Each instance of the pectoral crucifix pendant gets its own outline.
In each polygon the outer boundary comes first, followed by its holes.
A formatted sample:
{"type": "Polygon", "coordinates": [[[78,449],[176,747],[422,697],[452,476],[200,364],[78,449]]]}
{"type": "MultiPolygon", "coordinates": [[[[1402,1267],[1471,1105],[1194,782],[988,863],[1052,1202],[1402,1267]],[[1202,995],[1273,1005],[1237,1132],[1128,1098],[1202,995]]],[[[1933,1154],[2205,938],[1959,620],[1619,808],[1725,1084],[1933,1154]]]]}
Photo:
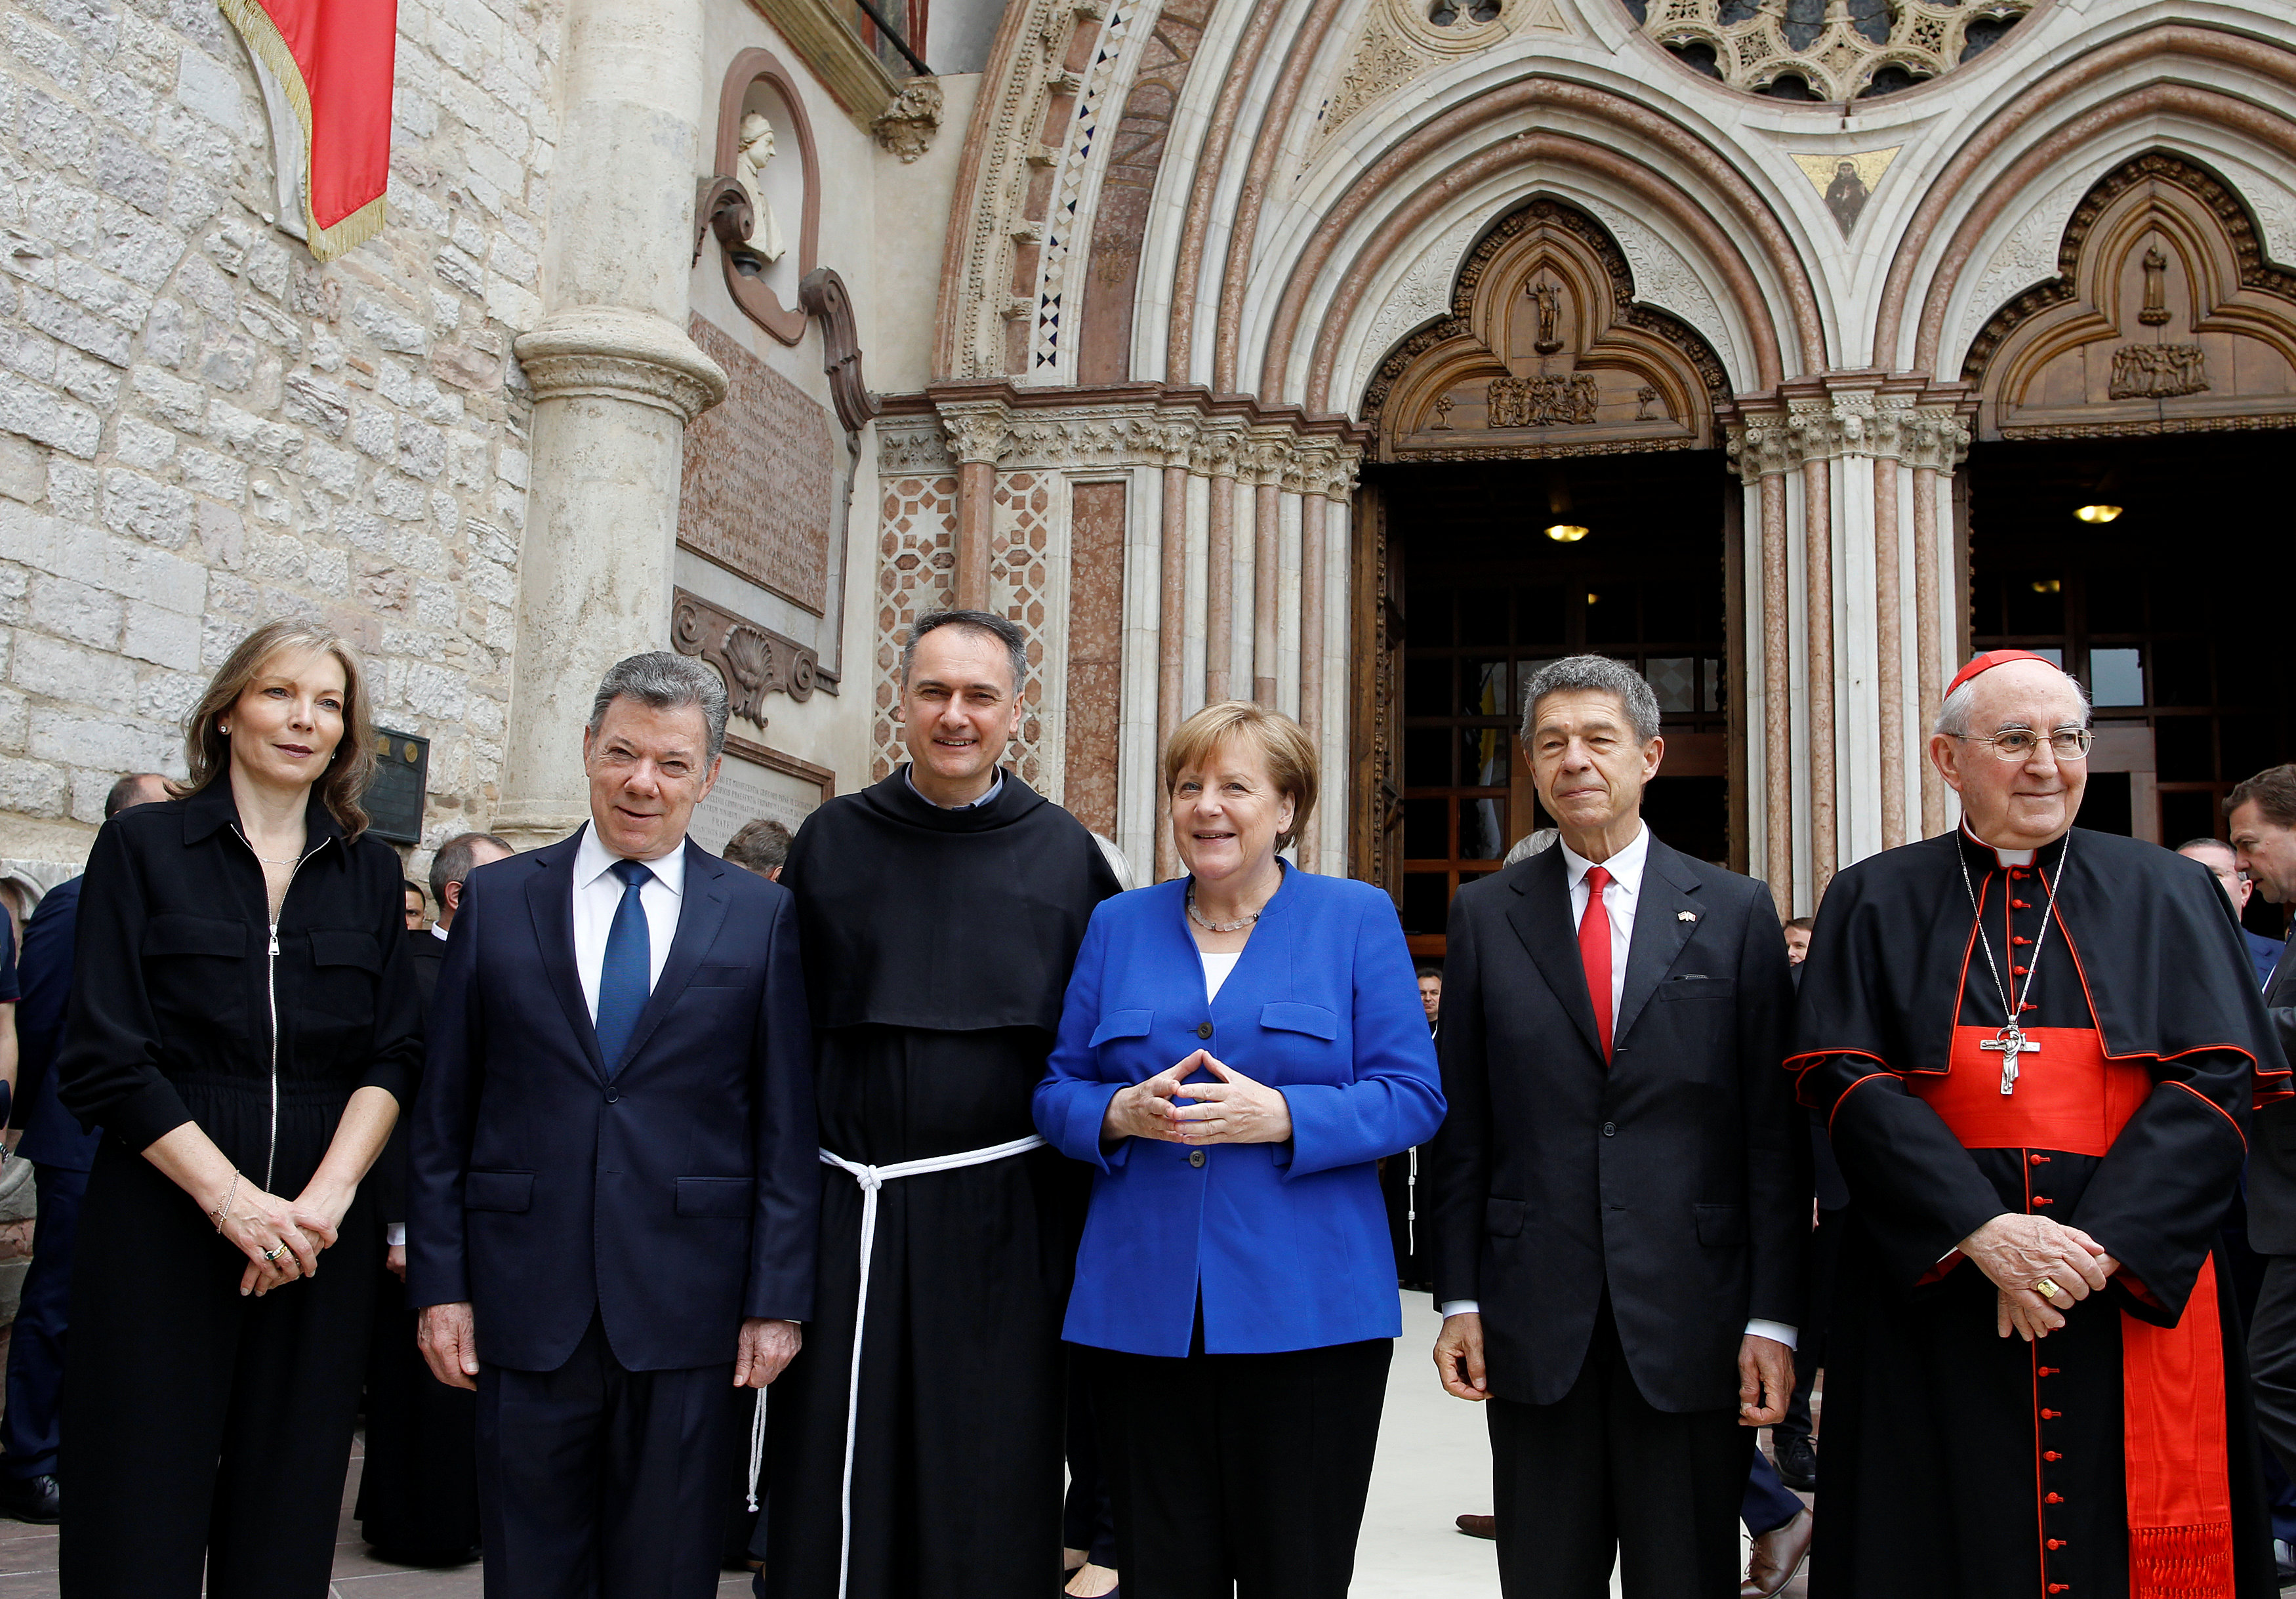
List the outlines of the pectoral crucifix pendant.
{"type": "Polygon", "coordinates": [[[2019,1073],[2018,1058],[2021,1053],[2038,1052],[2041,1046],[2038,1041],[2027,1038],[2013,1022],[2002,1027],[1995,1039],[1980,1043],[1980,1049],[2003,1054],[2000,1094],[2012,1095],[2019,1073]]]}

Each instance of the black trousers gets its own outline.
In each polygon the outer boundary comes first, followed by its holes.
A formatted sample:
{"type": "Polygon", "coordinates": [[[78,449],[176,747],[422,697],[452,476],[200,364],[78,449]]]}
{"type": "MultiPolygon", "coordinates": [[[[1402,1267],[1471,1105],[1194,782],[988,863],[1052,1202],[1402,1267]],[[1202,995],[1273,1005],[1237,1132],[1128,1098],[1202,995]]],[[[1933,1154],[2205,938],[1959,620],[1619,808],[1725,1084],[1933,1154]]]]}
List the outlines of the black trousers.
{"type": "Polygon", "coordinates": [[[1085,1551],[1088,1562],[1115,1570],[1117,1567],[1113,1508],[1093,1415],[1085,1352],[1076,1345],[1063,1345],[1069,1373],[1066,1440],[1069,1481],[1062,1509],[1062,1543],[1065,1549],[1085,1551]]]}
{"type": "Polygon", "coordinates": [[[244,1257],[217,1235],[197,1204],[135,1153],[107,1142],[98,1152],[83,1210],[73,1271],[60,1475],[70,1482],[62,1526],[62,1587],[75,1599],[199,1599],[203,1567],[209,1599],[320,1599],[326,1594],[367,1349],[381,1229],[365,1198],[355,1203],[314,1279],[291,1283],[260,1299],[239,1295],[244,1257]]]}
{"type": "Polygon", "coordinates": [[[1626,1599],[1734,1599],[1739,1585],[1737,1527],[1748,1479],[1748,1436],[1733,1410],[1672,1414],[1657,1410],[1643,1397],[1628,1365],[1606,1297],[1582,1371],[1562,1400],[1543,1406],[1496,1398],[1485,1402],[1492,1447],[1499,1570],[1505,1599],[1605,1599],[1615,1554],[1626,1599]]]}
{"type": "Polygon", "coordinates": [[[1191,1356],[1176,1359],[1086,1349],[1095,1426],[1116,1517],[1116,1565],[1130,1599],[1346,1599],[1374,1462],[1392,1343],[1383,1340],[1274,1354],[1191,1356]]]}
{"type": "Polygon", "coordinates": [[[2267,1444],[2292,1478],[2296,1478],[2296,1257],[2267,1256],[2263,1280],[2255,1305],[2249,1342],[2251,1383],[2259,1427],[2267,1444]]]}
{"type": "Polygon", "coordinates": [[[570,1360],[554,1371],[537,1373],[480,1365],[477,1430],[486,1599],[706,1599],[717,1589],[725,1527],[733,1365],[633,1373],[617,1361],[595,1316],[570,1360]]]}
{"type": "Polygon", "coordinates": [[[56,1472],[60,1439],[60,1414],[69,1314],[70,1269],[88,1173],[60,1168],[37,1167],[34,1175],[37,1201],[31,1263],[24,1277],[6,1361],[5,1408],[0,1424],[0,1472],[20,1481],[56,1472]]]}
{"type": "Polygon", "coordinates": [[[365,1538],[387,1554],[415,1564],[448,1563],[466,1559],[480,1541],[475,1438],[476,1396],[438,1382],[415,1344],[418,1313],[408,1308],[403,1284],[378,1260],[374,1330],[366,1382],[366,1434],[359,1494],[354,1513],[365,1538]]]}

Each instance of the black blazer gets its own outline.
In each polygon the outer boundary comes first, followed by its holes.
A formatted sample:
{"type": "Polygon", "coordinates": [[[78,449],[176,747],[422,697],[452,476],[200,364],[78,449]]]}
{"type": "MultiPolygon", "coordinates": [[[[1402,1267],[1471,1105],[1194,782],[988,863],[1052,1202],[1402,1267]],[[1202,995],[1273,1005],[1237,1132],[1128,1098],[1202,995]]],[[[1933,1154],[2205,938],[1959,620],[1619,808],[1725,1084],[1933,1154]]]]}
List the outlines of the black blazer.
{"type": "MultiPolygon", "coordinates": [[[[2245,1181],[2249,1245],[2259,1253],[2296,1255],[2296,1098],[2259,1106],[2253,1114],[2253,1143],[2245,1181]]],[[[2284,1054],[2296,1062],[2296,939],[2292,939],[2281,956],[2264,995],[2264,1004],[2284,1054]]]]}
{"type": "Polygon", "coordinates": [[[94,844],[79,898],[67,1020],[56,1066],[61,1103],[80,1121],[138,1152],[184,1122],[194,1121],[250,1181],[291,1199],[324,1158],[350,1095],[361,1086],[381,1086],[405,1104],[422,1046],[415,992],[404,950],[403,870],[392,848],[368,833],[351,842],[315,794],[307,809],[307,845],[272,927],[263,871],[242,832],[228,780],[219,778],[186,800],[135,807],[105,824],[94,844]]]}
{"type": "Polygon", "coordinates": [[[1606,1289],[1628,1360],[1643,1395],[1663,1412],[1735,1410],[1738,1349],[1750,1318],[1798,1324],[1802,1316],[1801,1263],[1812,1205],[1807,1128],[1782,1066],[1792,988],[1772,898],[1763,884],[1691,859],[1651,838],[1609,1068],[1605,1068],[1571,918],[1564,854],[1555,848],[1462,889],[1450,909],[1440,1053],[1448,1111],[1428,1168],[1437,1301],[1480,1301],[1490,1391],[1510,1400],[1546,1405],[1562,1399],[1580,1372],[1606,1289]]]}
{"type": "Polygon", "coordinates": [[[810,1318],[820,1186],[808,1018],[791,894],[688,843],[678,931],[618,1072],[608,1081],[575,964],[570,891],[579,835],[479,869],[467,879],[431,1012],[428,1062],[416,1107],[411,1163],[408,1284],[412,1305],[472,1301],[481,1360],[517,1370],[554,1371],[569,1358],[596,1313],[619,1364],[633,1371],[731,1365],[743,1317],[810,1318]]]}

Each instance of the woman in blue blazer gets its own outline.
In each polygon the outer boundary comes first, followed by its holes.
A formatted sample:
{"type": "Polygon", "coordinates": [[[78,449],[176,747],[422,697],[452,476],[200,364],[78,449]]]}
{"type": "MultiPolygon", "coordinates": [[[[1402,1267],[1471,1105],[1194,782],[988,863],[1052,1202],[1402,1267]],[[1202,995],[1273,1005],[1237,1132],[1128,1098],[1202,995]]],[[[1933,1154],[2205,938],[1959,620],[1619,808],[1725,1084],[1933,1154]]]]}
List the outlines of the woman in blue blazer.
{"type": "Polygon", "coordinates": [[[1176,845],[1190,876],[1105,900],[1094,914],[1069,986],[1058,1042],[1033,1103],[1037,1126],[1052,1144],[1097,1169],[1063,1336],[1085,1349],[1128,1599],[1341,1599],[1349,1586],[1400,1302],[1375,1161],[1431,1138],[1443,1115],[1439,1078],[1406,946],[1392,903],[1370,885],[1297,872],[1276,854],[1306,827],[1316,794],[1315,749],[1296,722],[1252,703],[1207,706],[1176,731],[1162,757],[1176,845]]]}

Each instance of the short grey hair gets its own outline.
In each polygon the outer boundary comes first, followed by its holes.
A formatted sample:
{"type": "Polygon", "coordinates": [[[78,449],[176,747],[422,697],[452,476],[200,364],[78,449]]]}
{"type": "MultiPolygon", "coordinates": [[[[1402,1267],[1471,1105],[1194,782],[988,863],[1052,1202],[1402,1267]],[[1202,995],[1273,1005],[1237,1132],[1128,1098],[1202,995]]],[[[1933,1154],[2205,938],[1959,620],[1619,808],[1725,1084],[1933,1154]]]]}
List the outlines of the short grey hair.
{"type": "MultiPolygon", "coordinates": [[[[1941,705],[1932,728],[1932,736],[1966,737],[1972,734],[1973,697],[1983,676],[1981,673],[1964,683],[1947,697],[1941,705]]],[[[2079,726],[2086,727],[2091,723],[2091,706],[2087,690],[2079,681],[2060,669],[2061,675],[2071,688],[2080,705],[2079,726]]]]}
{"type": "Polygon", "coordinates": [[[913,625],[900,657],[900,684],[905,689],[910,679],[917,643],[932,631],[951,626],[988,635],[1003,644],[1008,654],[1013,693],[1017,695],[1027,684],[1027,635],[1019,625],[1002,616],[983,611],[950,609],[931,611],[920,616],[913,625]]]}
{"type": "Polygon", "coordinates": [[[1534,729],[1536,708],[1542,699],[1561,693],[1594,692],[1611,694],[1620,701],[1639,743],[1646,744],[1660,734],[1660,709],[1654,691],[1642,676],[1620,661],[1599,655],[1583,654],[1552,661],[1537,670],[1524,689],[1521,738],[1528,745],[1534,729]]]}
{"type": "Polygon", "coordinates": [[[708,758],[714,761],[723,753],[729,709],[726,683],[717,669],[700,660],[666,651],[657,651],[627,657],[615,663],[600,680],[587,730],[595,737],[613,701],[628,697],[655,710],[666,710],[693,705],[701,711],[708,734],[708,758]]]}

